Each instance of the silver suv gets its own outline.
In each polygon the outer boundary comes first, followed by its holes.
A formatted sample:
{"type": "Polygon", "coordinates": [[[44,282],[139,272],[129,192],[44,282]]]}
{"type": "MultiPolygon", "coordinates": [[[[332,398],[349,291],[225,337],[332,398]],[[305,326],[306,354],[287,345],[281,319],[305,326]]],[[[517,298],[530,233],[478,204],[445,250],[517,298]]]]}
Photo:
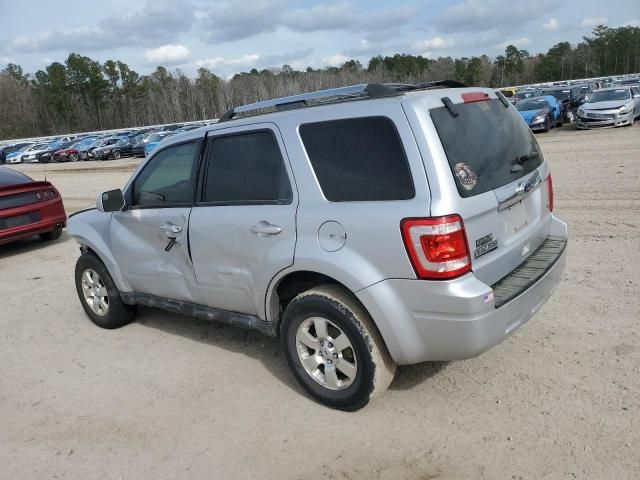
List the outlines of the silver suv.
{"type": "Polygon", "coordinates": [[[453,81],[414,85],[370,84],[323,91],[237,107],[223,116],[217,124],[183,133],[163,141],[122,189],[100,194],[96,208],[70,217],[69,231],[82,247],[74,275],[81,304],[93,322],[104,328],[121,327],[133,319],[137,305],[156,307],[278,336],[294,376],[314,398],[334,408],[356,410],[390,385],[397,365],[471,358],[498,344],[523,324],[544,304],[560,281],[565,265],[566,225],[553,215],[553,191],[549,168],[532,133],[512,105],[492,89],[462,88],[453,81]]]}

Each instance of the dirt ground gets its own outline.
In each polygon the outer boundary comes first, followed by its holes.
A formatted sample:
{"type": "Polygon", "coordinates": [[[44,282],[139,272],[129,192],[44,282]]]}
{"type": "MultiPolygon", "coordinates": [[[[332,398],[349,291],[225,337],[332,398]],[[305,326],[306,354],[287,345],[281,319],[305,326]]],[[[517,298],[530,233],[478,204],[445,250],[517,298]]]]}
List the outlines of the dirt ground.
{"type": "MultiPolygon", "coordinates": [[[[73,267],[79,250],[67,235],[50,245],[36,239],[0,247],[0,478],[5,479],[409,479],[640,479],[640,125],[630,128],[582,132],[569,127],[537,136],[553,172],[557,215],[570,224],[569,261],[562,285],[535,317],[508,340],[476,359],[445,364],[425,364],[401,368],[389,392],[356,414],[333,411],[311,401],[297,385],[287,369],[278,341],[261,335],[149,309],[141,309],[138,321],[118,331],[101,330],[88,322],[74,290],[73,267]]],[[[124,185],[136,160],[113,162],[17,167],[38,179],[46,176],[60,188],[70,212],[92,203],[99,192],[124,185]]]]}

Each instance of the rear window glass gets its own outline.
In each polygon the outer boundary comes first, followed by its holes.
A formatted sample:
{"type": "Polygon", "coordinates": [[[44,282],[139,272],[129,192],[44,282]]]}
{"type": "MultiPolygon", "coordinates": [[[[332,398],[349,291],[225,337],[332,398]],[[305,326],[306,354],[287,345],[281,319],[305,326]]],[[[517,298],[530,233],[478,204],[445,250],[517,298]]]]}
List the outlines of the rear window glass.
{"type": "Polygon", "coordinates": [[[431,116],[448,159],[459,192],[462,197],[471,197],[501,187],[522,177],[536,169],[544,161],[538,145],[529,128],[514,108],[507,108],[497,99],[486,101],[454,105],[459,115],[455,117],[444,107],[431,109],[431,116]]]}
{"type": "Polygon", "coordinates": [[[397,131],[392,121],[385,117],[365,117],[304,124],[300,128],[300,135],[317,178],[324,195],[328,200],[333,202],[406,200],[415,197],[414,187],[407,159],[397,131]]]}

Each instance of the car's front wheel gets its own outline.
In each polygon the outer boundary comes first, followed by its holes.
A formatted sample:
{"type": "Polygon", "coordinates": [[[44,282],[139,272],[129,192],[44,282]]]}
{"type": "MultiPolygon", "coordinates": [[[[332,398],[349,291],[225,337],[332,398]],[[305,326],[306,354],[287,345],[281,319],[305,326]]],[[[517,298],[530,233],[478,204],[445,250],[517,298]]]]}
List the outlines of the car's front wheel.
{"type": "Polygon", "coordinates": [[[113,152],[113,157],[116,161],[117,160],[121,158],[121,152],[116,150],[116,151],[113,152]]]}
{"type": "Polygon", "coordinates": [[[106,268],[98,257],[92,253],[84,253],[77,259],[75,270],[75,277],[76,289],[81,303],[85,311],[93,323],[103,328],[110,329],[118,328],[131,322],[135,314],[135,306],[128,305],[122,302],[119,292],[106,268]]]}
{"type": "Polygon", "coordinates": [[[287,361],[298,382],[316,399],[330,407],[350,411],[364,407],[373,396],[386,390],[393,379],[396,368],[376,327],[368,314],[350,292],[336,285],[324,285],[301,293],[290,302],[283,315],[281,330],[281,338],[287,361]]]}

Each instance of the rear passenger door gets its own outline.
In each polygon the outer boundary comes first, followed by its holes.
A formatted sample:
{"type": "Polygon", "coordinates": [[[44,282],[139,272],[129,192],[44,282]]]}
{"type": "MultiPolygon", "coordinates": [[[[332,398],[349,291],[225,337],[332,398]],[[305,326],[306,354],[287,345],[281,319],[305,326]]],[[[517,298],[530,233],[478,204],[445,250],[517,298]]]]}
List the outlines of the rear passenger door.
{"type": "Polygon", "coordinates": [[[268,285],[275,274],[293,263],[296,240],[296,220],[297,198],[289,162],[277,127],[269,122],[241,127],[236,127],[210,133],[201,172],[196,203],[191,215],[189,235],[194,268],[202,297],[200,303],[221,309],[264,317],[265,296],[268,285]]]}

